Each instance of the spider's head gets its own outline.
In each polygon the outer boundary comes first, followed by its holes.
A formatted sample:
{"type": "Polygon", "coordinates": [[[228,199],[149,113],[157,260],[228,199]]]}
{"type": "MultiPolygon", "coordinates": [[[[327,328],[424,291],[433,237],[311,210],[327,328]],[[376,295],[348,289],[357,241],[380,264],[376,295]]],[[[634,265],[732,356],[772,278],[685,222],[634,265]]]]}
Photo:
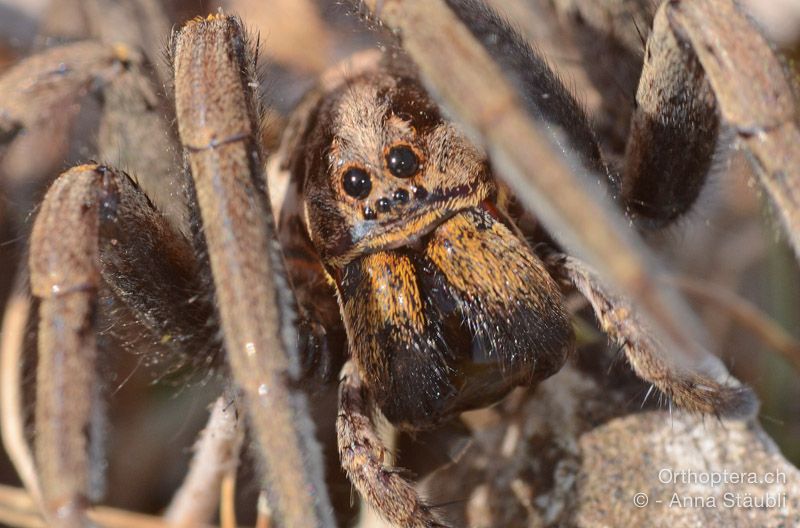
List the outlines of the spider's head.
{"type": "Polygon", "coordinates": [[[475,207],[496,194],[495,184],[488,171],[485,155],[451,124],[443,119],[438,108],[413,76],[390,75],[382,70],[374,70],[351,78],[325,95],[310,118],[303,149],[305,208],[306,221],[313,241],[326,265],[339,269],[358,256],[384,250],[416,245],[437,226],[461,210],[475,207]]]}

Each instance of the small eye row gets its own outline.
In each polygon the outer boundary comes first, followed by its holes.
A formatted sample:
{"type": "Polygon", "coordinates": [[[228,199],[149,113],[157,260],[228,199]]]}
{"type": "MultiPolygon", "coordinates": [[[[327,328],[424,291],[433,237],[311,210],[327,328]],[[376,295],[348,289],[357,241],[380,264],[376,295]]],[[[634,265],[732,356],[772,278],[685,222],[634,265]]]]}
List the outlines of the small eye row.
{"type": "MultiPolygon", "coordinates": [[[[405,179],[414,176],[420,169],[420,160],[412,148],[406,145],[399,145],[391,148],[386,155],[386,166],[390,173],[396,177],[405,179]]],[[[342,185],[345,192],[350,196],[356,199],[363,199],[369,196],[372,186],[370,175],[366,170],[358,167],[350,167],[343,175],[342,185]]],[[[390,207],[388,199],[382,198],[378,201],[385,200],[385,207],[390,207]]],[[[394,199],[399,202],[404,201],[395,195],[394,199]]]]}
{"type": "MultiPolygon", "coordinates": [[[[376,200],[374,209],[371,205],[365,206],[363,210],[363,217],[367,220],[373,220],[377,218],[378,212],[385,213],[390,211],[394,205],[404,205],[410,201],[410,192],[402,187],[394,191],[391,198],[383,197],[376,200]]],[[[424,199],[428,194],[427,190],[420,186],[411,186],[411,192],[415,199],[424,199]]]]}

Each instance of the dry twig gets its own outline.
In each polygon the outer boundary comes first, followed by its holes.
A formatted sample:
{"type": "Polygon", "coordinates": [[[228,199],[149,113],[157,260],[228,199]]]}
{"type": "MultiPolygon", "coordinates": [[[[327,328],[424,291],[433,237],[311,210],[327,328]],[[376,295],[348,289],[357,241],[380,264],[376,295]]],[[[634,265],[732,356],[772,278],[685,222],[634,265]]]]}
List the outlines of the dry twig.
{"type": "Polygon", "coordinates": [[[38,476],[31,451],[25,433],[25,423],[21,395],[22,386],[21,375],[24,362],[23,357],[24,339],[31,308],[31,299],[27,289],[27,280],[20,273],[15,289],[7,303],[4,314],[0,346],[0,431],[6,452],[13,463],[22,482],[34,502],[41,505],[42,499],[38,476]]]}
{"type": "Polygon", "coordinates": [[[715,305],[719,310],[724,311],[780,354],[800,372],[800,342],[785,330],[768,315],[751,302],[724,288],[716,287],[708,282],[684,276],[670,278],[669,281],[679,287],[685,292],[701,301],[715,305]]]}
{"type": "MultiPolygon", "coordinates": [[[[194,447],[195,452],[188,472],[183,483],[176,493],[165,514],[165,520],[173,526],[190,527],[209,522],[217,509],[222,484],[226,482],[229,489],[234,480],[239,460],[239,453],[243,437],[241,418],[236,405],[221,395],[213,405],[208,423],[194,447]]],[[[231,524],[233,512],[225,511],[223,526],[235,526],[235,515],[231,524]]]]}

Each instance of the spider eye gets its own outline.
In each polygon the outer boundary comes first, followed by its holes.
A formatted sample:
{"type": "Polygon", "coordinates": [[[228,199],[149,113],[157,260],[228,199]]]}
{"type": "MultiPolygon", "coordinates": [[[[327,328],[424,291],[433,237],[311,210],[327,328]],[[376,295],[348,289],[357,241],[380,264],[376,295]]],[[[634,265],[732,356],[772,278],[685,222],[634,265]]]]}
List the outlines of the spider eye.
{"type": "Polygon", "coordinates": [[[343,174],[343,187],[346,193],[352,197],[358,199],[362,199],[367,197],[371,190],[371,182],[369,174],[365,170],[358,168],[350,168],[343,174]]]}
{"type": "Polygon", "coordinates": [[[389,170],[394,176],[402,178],[407,178],[417,174],[419,167],[419,159],[413,150],[406,145],[392,147],[388,153],[386,159],[387,166],[389,170]]]}

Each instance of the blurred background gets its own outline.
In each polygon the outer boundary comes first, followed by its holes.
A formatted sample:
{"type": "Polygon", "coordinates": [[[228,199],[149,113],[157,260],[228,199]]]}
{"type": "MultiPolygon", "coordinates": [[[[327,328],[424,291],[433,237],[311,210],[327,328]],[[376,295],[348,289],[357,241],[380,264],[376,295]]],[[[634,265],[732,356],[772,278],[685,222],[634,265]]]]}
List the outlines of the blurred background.
{"type": "MultiPolygon", "coordinates": [[[[737,378],[753,386],[762,401],[760,421],[789,460],[800,465],[800,270],[742,152],[722,141],[715,167],[698,204],[687,218],[652,239],[652,246],[662,255],[705,324],[714,352],[721,356],[737,378]]],[[[241,15],[252,32],[259,34],[264,97],[270,108],[264,142],[273,148],[288,112],[323,70],[357,50],[380,45],[380,38],[368,31],[349,7],[335,0],[127,0],[140,6],[156,6],[164,12],[152,25],[125,19],[124,12],[83,9],[82,3],[102,5],[103,0],[0,0],[0,75],[19,60],[46,47],[81,38],[117,39],[121,33],[138,40],[154,64],[153,78],[158,79],[172,24],[222,8],[241,15]],[[104,16],[123,16],[112,21],[104,16]]],[[[194,439],[207,418],[207,408],[220,392],[223,383],[219,376],[196,369],[169,369],[164,354],[148,343],[129,344],[128,322],[107,336],[107,358],[102,381],[110,400],[107,504],[138,511],[159,512],[184,475],[194,439]]],[[[8,296],[32,222],[31,214],[50,181],[65,168],[96,156],[87,123],[66,123],[54,114],[53,125],[0,152],[0,309],[8,296]],[[62,137],[65,129],[85,142],[62,137]]],[[[585,66],[608,58],[578,52],[580,27],[571,16],[580,11],[581,0],[491,0],[493,5],[510,16],[526,35],[538,35],[539,46],[580,95],[599,127],[609,158],[620,156],[620,116],[609,110],[609,90],[583,73],[585,66]],[[561,15],[539,20],[535,15],[557,5],[561,15]],[[572,37],[572,47],[564,45],[563,35],[572,37]]],[[[747,0],[742,2],[782,54],[796,81],[800,56],[800,0],[747,0]]],[[[609,70],[611,94],[630,106],[636,77],[629,72],[609,70]]],[[[631,15],[621,33],[646,33],[646,21],[631,15]]],[[[0,483],[20,484],[6,459],[0,461],[0,483]]],[[[245,453],[241,481],[253,480],[252,453],[245,453]]],[[[652,12],[655,2],[618,0],[622,10],[635,3],[652,12]]],[[[242,500],[254,505],[257,488],[251,482],[242,500]]],[[[156,203],[168,203],[171,198],[168,184],[156,203]]],[[[343,496],[350,492],[346,483],[339,482],[343,496]]],[[[32,364],[26,371],[27,381],[33,381],[32,364]]]]}

